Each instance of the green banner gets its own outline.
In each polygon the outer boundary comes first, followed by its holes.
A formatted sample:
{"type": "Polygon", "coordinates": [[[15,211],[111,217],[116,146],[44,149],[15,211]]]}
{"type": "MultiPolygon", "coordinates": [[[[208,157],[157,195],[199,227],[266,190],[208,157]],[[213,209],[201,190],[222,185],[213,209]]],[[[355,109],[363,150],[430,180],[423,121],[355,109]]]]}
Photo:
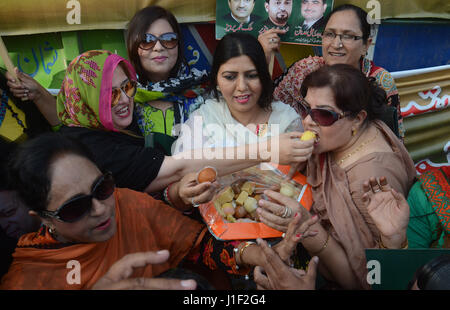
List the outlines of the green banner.
{"type": "MultiPolygon", "coordinates": [[[[64,49],[60,35],[53,33],[38,35],[31,35],[26,37],[26,43],[22,40],[18,40],[13,37],[5,37],[4,40],[13,64],[18,67],[20,71],[24,72],[39,81],[44,87],[51,88],[60,88],[61,82],[64,76],[66,65],[66,59],[64,49]]],[[[3,61],[0,59],[0,66],[3,66],[3,61]]]]}
{"type": "Polygon", "coordinates": [[[410,249],[402,250],[380,249],[366,249],[367,267],[368,271],[367,280],[374,290],[406,290],[410,281],[414,278],[415,272],[421,267],[433,259],[441,255],[450,255],[450,249],[410,249]]]}
{"type": "Polygon", "coordinates": [[[308,45],[321,45],[321,34],[325,26],[326,18],[332,10],[334,0],[258,0],[217,0],[216,13],[216,39],[222,38],[225,34],[233,32],[246,32],[256,36],[270,29],[275,28],[286,30],[287,32],[280,36],[281,42],[294,43],[308,45]]]}

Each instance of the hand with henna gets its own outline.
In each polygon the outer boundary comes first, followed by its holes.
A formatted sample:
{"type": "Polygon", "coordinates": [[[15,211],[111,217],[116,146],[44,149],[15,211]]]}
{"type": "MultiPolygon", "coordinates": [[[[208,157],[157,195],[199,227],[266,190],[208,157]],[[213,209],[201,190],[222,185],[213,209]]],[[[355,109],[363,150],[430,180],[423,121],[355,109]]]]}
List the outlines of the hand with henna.
{"type": "Polygon", "coordinates": [[[383,245],[388,248],[401,248],[406,242],[406,231],[408,226],[410,210],[407,202],[403,195],[395,191],[388,183],[386,178],[382,177],[377,179],[372,177],[363,184],[363,191],[364,193],[362,197],[363,201],[366,205],[369,214],[380,232],[383,245]]]}

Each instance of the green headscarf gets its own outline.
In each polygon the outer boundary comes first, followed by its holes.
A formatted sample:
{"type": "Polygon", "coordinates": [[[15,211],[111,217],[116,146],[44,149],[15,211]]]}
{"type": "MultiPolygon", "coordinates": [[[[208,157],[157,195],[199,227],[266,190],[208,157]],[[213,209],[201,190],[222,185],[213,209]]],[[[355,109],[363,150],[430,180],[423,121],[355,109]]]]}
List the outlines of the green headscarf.
{"type": "Polygon", "coordinates": [[[122,62],[125,66],[127,75],[133,80],[137,80],[135,71],[129,62],[120,56],[104,50],[93,50],[84,53],[75,58],[69,65],[60,91],[57,97],[57,109],[58,117],[64,125],[75,127],[81,127],[111,131],[119,131],[113,126],[111,110],[112,80],[115,68],[122,62]]]}

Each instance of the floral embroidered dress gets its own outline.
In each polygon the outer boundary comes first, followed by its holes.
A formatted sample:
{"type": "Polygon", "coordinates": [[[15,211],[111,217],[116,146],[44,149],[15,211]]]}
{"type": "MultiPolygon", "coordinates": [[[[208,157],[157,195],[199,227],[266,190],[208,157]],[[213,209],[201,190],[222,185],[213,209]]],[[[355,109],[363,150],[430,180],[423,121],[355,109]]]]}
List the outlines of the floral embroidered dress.
{"type": "Polygon", "coordinates": [[[410,191],[408,197],[408,203],[410,207],[410,219],[407,231],[407,235],[410,248],[450,248],[450,167],[444,165],[443,167],[430,170],[420,175],[417,182],[413,186],[410,191]]]}
{"type": "Polygon", "coordinates": [[[219,241],[209,234],[205,225],[189,218],[172,208],[144,193],[136,192],[128,189],[116,188],[114,195],[116,207],[116,233],[107,241],[95,243],[62,243],[53,238],[46,226],[42,226],[39,231],[23,235],[20,239],[13,255],[14,260],[8,272],[0,281],[0,289],[90,289],[109,269],[113,264],[127,254],[139,252],[156,251],[167,248],[170,252],[170,257],[167,262],[160,264],[150,264],[135,270],[132,277],[153,277],[179,265],[185,259],[196,264],[202,264],[213,270],[220,269],[233,274],[244,274],[249,272],[248,268],[240,268],[236,266],[233,248],[238,242],[225,242],[219,241]],[[80,265],[80,283],[70,283],[66,280],[68,271],[66,263],[72,260],[77,260],[80,265]]]}
{"type": "MultiPolygon", "coordinates": [[[[323,57],[317,56],[312,56],[300,60],[295,63],[281,76],[275,82],[277,86],[274,92],[274,99],[279,100],[290,105],[299,112],[297,103],[301,100],[300,88],[307,75],[325,65],[325,61],[323,57]]],[[[376,79],[378,85],[386,92],[388,100],[388,105],[392,106],[397,108],[398,126],[400,137],[404,138],[404,128],[400,108],[399,94],[392,76],[388,71],[381,67],[375,66],[373,62],[365,58],[361,62],[361,71],[368,77],[372,77],[376,79]]]]}

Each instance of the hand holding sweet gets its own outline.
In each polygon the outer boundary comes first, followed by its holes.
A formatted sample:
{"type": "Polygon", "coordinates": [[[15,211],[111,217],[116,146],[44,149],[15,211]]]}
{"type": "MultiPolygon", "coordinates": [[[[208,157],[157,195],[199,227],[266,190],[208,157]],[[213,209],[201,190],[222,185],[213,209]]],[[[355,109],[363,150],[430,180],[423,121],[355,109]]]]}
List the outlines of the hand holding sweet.
{"type": "MultiPolygon", "coordinates": [[[[300,163],[305,163],[311,156],[313,151],[314,143],[314,139],[308,140],[307,141],[299,140],[303,133],[299,132],[289,132],[287,133],[281,134],[278,138],[278,149],[272,149],[277,144],[270,141],[271,146],[272,162],[274,162],[274,154],[278,154],[278,163],[292,165],[300,163]]],[[[273,137],[272,139],[276,139],[277,137],[273,137]]]]}
{"type": "Polygon", "coordinates": [[[188,173],[179,181],[178,188],[178,194],[184,204],[189,205],[196,205],[208,202],[212,199],[218,187],[219,186],[217,182],[205,182],[198,184],[197,181],[197,173],[188,173]]]}

